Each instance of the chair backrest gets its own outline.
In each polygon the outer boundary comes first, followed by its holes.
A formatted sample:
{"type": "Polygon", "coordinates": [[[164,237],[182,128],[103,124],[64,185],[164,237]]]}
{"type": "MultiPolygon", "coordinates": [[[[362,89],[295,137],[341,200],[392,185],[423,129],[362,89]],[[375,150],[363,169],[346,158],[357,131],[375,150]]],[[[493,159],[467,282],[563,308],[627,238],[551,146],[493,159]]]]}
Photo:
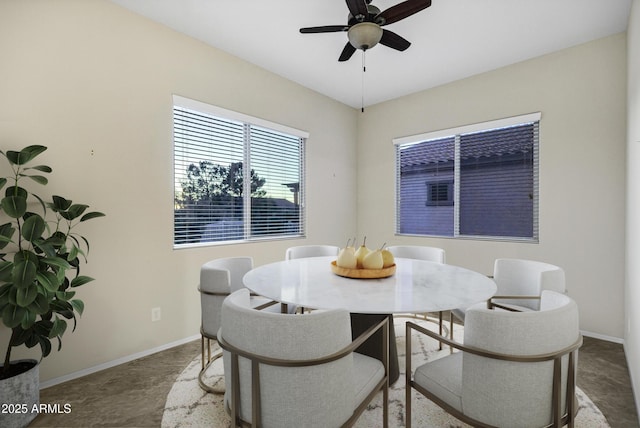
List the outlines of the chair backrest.
{"type": "Polygon", "coordinates": [[[215,338],[220,327],[221,319],[221,309],[224,298],[234,291],[244,288],[242,280],[243,276],[253,267],[253,261],[251,257],[232,257],[212,260],[202,265],[200,271],[201,313],[201,328],[203,333],[210,338],[215,338]]]}
{"type": "Polygon", "coordinates": [[[285,260],[312,257],[333,256],[337,256],[340,247],[328,245],[307,245],[305,246],[299,246],[289,247],[286,251],[285,256],[285,260]]]}
{"type": "MultiPolygon", "coordinates": [[[[241,290],[226,298],[222,310],[222,325],[219,334],[228,344],[254,355],[289,360],[304,360],[325,357],[352,343],[349,313],[345,310],[316,311],[302,315],[287,315],[254,310],[249,307],[249,290],[241,290]]],[[[354,408],[355,394],[345,393],[353,388],[353,355],[349,354],[345,357],[323,365],[300,367],[279,367],[260,364],[259,368],[261,420],[264,427],[276,427],[299,426],[320,427],[339,426],[351,416],[354,408]]],[[[241,419],[251,422],[252,410],[252,368],[249,360],[239,357],[239,397],[241,419]]],[[[229,409],[233,392],[233,382],[231,355],[227,350],[223,352],[226,389],[225,402],[229,409]]]]}
{"type": "MultiPolygon", "coordinates": [[[[463,356],[462,381],[462,406],[466,415],[494,426],[522,426],[521,421],[527,421],[526,426],[545,426],[551,423],[554,361],[536,362],[516,362],[490,359],[465,352],[463,356]]],[[[485,304],[474,305],[466,313],[464,336],[464,345],[502,354],[523,356],[558,352],[576,343],[580,337],[577,305],[569,296],[551,291],[543,291],[541,298],[541,310],[522,313],[487,309],[485,304]]],[[[562,359],[561,389],[562,393],[561,410],[566,408],[567,371],[569,356],[565,355],[562,359]]]]}
{"type": "Polygon", "coordinates": [[[445,250],[440,248],[427,246],[391,246],[387,248],[395,257],[423,260],[444,263],[445,263],[445,250]]]}
{"type": "MultiPolygon", "coordinates": [[[[507,259],[503,258],[495,260],[494,267],[494,280],[497,285],[497,291],[496,295],[517,295],[540,296],[543,290],[551,290],[560,293],[566,293],[564,270],[557,266],[539,261],[516,259],[507,259]]],[[[498,302],[514,304],[535,310],[539,309],[540,300],[497,300],[498,302]]]]}

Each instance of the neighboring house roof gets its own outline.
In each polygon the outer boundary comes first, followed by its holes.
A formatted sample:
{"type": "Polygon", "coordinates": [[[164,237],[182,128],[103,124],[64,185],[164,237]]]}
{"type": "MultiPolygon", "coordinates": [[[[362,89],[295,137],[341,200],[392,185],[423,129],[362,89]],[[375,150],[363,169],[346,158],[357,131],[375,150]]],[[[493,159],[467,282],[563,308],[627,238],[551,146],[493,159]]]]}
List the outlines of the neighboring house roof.
{"type": "MultiPolygon", "coordinates": [[[[460,135],[461,160],[475,160],[483,158],[510,157],[533,152],[533,142],[534,124],[526,124],[517,126],[469,134],[460,135]]],[[[401,148],[401,167],[413,167],[423,165],[432,165],[453,162],[455,157],[455,135],[414,144],[409,144],[401,148]]]]}

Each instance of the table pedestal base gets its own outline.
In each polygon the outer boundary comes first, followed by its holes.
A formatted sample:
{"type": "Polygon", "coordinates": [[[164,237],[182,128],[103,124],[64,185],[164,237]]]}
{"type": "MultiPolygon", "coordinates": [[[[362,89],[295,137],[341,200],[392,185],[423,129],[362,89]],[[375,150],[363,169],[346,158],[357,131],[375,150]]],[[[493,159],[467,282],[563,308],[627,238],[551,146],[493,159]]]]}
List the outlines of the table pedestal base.
{"type": "MultiPolygon", "coordinates": [[[[393,316],[388,314],[365,314],[351,313],[352,338],[354,339],[364,332],[370,327],[378,323],[387,318],[389,323],[389,384],[393,384],[399,377],[399,365],[393,316]]],[[[382,331],[378,330],[369,339],[356,349],[356,352],[375,358],[381,361],[383,360],[382,349],[382,331]]]]}

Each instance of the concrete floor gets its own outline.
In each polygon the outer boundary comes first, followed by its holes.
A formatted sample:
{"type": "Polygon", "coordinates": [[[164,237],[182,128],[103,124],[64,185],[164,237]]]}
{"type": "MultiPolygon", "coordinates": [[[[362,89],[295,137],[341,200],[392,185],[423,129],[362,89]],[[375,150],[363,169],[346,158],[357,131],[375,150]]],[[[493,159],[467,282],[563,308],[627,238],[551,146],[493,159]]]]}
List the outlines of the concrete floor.
{"type": "MultiPolygon", "coordinates": [[[[31,427],[160,427],[166,398],[175,379],[193,358],[200,354],[200,341],[190,343],[109,369],[42,390],[41,404],[71,404],[71,413],[40,415],[32,422],[31,427]]],[[[640,426],[631,388],[628,369],[622,345],[586,337],[579,354],[578,371],[578,385],[604,413],[612,428],[632,428],[640,426]]]]}

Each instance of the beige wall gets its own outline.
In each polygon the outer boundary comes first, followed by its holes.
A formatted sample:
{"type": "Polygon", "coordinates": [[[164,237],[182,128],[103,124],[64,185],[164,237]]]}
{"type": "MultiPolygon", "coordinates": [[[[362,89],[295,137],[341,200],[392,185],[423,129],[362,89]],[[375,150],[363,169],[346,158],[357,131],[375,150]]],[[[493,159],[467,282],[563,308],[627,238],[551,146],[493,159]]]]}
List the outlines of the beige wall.
{"type": "Polygon", "coordinates": [[[636,362],[640,361],[640,304],[640,244],[640,72],[640,0],[633,0],[628,29],[628,123],[627,150],[627,237],[626,270],[627,274],[625,292],[625,349],[637,405],[640,402],[640,365],[636,362]]]}
{"type": "MultiPolygon", "coordinates": [[[[13,0],[0,3],[0,149],[7,150],[38,143],[49,147],[43,160],[54,168],[49,189],[106,213],[108,217],[87,223],[81,231],[92,241],[89,262],[83,272],[98,279],[78,291],[87,306],[76,332],[65,335],[62,351],[45,359],[40,370],[44,381],[199,334],[199,296],[196,290],[200,265],[207,260],[222,256],[253,255],[257,265],[283,258],[287,246],[308,243],[340,243],[355,232],[355,170],[356,111],[330,99],[140,17],[112,3],[100,0],[32,0],[28,2],[13,0]],[[172,93],[185,96],[310,132],[307,144],[307,239],[270,242],[174,251],[172,247],[173,197],[172,142],[172,93]],[[151,323],[152,307],[162,307],[162,321],[151,323]]],[[[0,343],[6,343],[7,331],[0,331],[0,343]]]]}
{"type": "Polygon", "coordinates": [[[495,257],[508,257],[537,259],[563,266],[566,271],[568,292],[579,304],[582,329],[600,335],[623,338],[623,316],[626,105],[626,53],[625,34],[620,34],[524,62],[367,108],[358,121],[358,231],[371,245],[416,244],[440,246],[446,250],[447,262],[490,274],[495,257]],[[540,244],[404,237],[394,236],[395,211],[394,156],[393,138],[507,117],[539,111],[543,113],[540,128],[540,244]]]}

